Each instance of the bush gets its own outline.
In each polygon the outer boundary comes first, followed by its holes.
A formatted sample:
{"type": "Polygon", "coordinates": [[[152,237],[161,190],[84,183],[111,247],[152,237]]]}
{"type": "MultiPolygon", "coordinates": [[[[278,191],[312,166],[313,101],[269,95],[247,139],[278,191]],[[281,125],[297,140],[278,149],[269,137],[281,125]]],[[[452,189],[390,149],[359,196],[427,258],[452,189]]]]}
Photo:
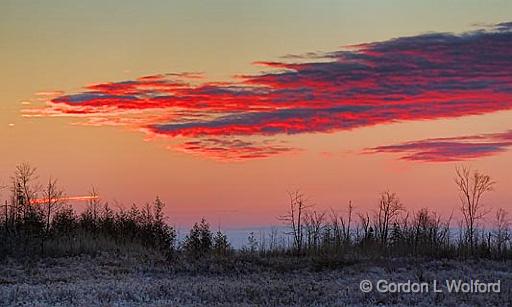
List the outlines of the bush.
{"type": "Polygon", "coordinates": [[[185,239],[183,246],[184,249],[187,254],[195,258],[203,257],[210,254],[212,250],[213,244],[213,236],[209,225],[203,217],[200,223],[195,223],[191,230],[189,234],[185,239]]]}
{"type": "Polygon", "coordinates": [[[24,214],[18,216],[14,219],[4,219],[4,225],[0,229],[0,238],[3,243],[0,249],[0,257],[12,256],[19,257],[40,255],[45,256],[64,256],[82,254],[93,254],[103,251],[135,250],[139,246],[143,249],[152,249],[168,254],[175,249],[176,234],[174,228],[166,224],[164,220],[163,209],[164,205],[158,197],[152,205],[146,205],[143,211],[134,206],[129,212],[124,211],[114,212],[106,203],[100,212],[90,206],[79,216],[69,207],[62,208],[55,213],[49,228],[46,227],[44,213],[35,207],[30,207],[24,214]]]}

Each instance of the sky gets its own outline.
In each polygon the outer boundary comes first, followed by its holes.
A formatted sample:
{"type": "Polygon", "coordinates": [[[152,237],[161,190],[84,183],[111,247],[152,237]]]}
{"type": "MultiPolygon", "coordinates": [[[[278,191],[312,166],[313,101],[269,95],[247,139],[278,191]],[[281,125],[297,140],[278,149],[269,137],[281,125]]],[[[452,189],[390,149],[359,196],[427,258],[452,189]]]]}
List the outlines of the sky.
{"type": "MultiPolygon", "coordinates": [[[[7,182],[16,164],[26,161],[37,167],[41,178],[56,177],[70,197],[83,196],[94,186],[104,200],[119,208],[150,201],[157,195],[166,202],[171,224],[188,225],[202,217],[221,227],[242,227],[278,224],[277,217],[287,211],[288,192],[300,189],[318,210],[332,208],[343,213],[349,200],[362,212],[374,208],[382,191],[396,191],[407,208],[414,210],[427,206],[447,216],[460,205],[453,179],[456,165],[468,165],[492,176],[498,184],[485,200],[490,207],[511,208],[512,156],[512,23],[510,1],[406,1],[247,0],[185,1],[1,1],[0,11],[0,182],[7,182]]],[[[77,210],[86,204],[75,201],[77,210]]]]}

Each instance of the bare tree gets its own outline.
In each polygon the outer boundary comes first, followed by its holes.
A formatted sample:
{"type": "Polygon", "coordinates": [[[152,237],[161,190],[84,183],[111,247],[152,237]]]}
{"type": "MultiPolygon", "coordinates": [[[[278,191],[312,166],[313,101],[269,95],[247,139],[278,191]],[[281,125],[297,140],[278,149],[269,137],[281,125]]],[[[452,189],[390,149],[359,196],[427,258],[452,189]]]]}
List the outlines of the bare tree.
{"type": "Polygon", "coordinates": [[[350,242],[351,234],[351,228],[353,212],[354,208],[351,201],[349,201],[348,208],[347,217],[340,216],[337,212],[331,209],[330,214],[330,224],[334,241],[335,247],[339,248],[343,242],[350,242]]]}
{"type": "Polygon", "coordinates": [[[354,208],[351,201],[349,201],[348,208],[348,212],[346,221],[341,215],[340,220],[341,224],[343,233],[343,237],[345,242],[350,242],[350,231],[352,219],[353,209],[354,208]]]}
{"type": "MultiPolygon", "coordinates": [[[[8,225],[9,208],[7,200],[4,201],[3,209],[4,221],[4,229],[7,229],[8,225]]],[[[7,186],[0,184],[0,196],[1,196],[1,192],[6,189],[7,186]]],[[[1,198],[0,199],[1,201],[1,198]]]]}
{"type": "Polygon", "coordinates": [[[358,215],[360,222],[360,226],[363,232],[363,240],[369,239],[370,237],[370,218],[367,212],[363,213],[359,213],[358,215]]]}
{"type": "Polygon", "coordinates": [[[379,240],[382,245],[386,245],[388,240],[389,235],[389,231],[391,223],[399,216],[400,212],[404,210],[403,206],[400,201],[396,193],[392,193],[388,191],[382,193],[380,198],[379,205],[376,215],[375,226],[378,233],[379,240]]]}
{"type": "Polygon", "coordinates": [[[334,245],[335,248],[339,248],[341,246],[342,240],[342,231],[340,226],[339,221],[340,218],[338,214],[335,210],[331,208],[330,213],[330,231],[332,231],[332,237],[334,245]]]}
{"type": "Polygon", "coordinates": [[[88,210],[89,210],[93,220],[96,221],[98,220],[98,215],[99,217],[100,211],[101,201],[100,201],[98,192],[94,186],[92,186],[90,192],[89,190],[88,210]]]}
{"type": "Polygon", "coordinates": [[[304,216],[306,209],[310,207],[310,205],[307,205],[304,196],[299,190],[293,192],[289,192],[289,209],[287,214],[280,217],[279,219],[287,224],[291,228],[293,239],[294,246],[299,254],[301,253],[303,245],[304,240],[303,239],[304,234],[303,227],[304,229],[303,222],[304,216]]]}
{"type": "Polygon", "coordinates": [[[483,174],[478,171],[473,171],[468,167],[462,166],[456,168],[456,175],[455,182],[459,191],[459,196],[461,203],[460,210],[463,216],[464,220],[465,234],[472,251],[474,249],[475,233],[478,222],[490,212],[481,201],[484,194],[493,190],[495,183],[488,175],[483,174]]]}
{"type": "Polygon", "coordinates": [[[422,250],[433,251],[437,248],[441,247],[442,244],[445,244],[448,236],[449,227],[446,223],[448,222],[443,222],[440,215],[434,211],[431,211],[427,208],[422,208],[413,216],[412,225],[412,234],[413,244],[415,251],[422,250]]]}
{"type": "Polygon", "coordinates": [[[324,226],[325,212],[318,212],[315,210],[306,212],[305,217],[305,226],[307,234],[307,238],[308,248],[316,249],[319,247],[321,232],[324,226]]]}
{"type": "Polygon", "coordinates": [[[27,163],[23,163],[16,166],[15,173],[13,177],[20,189],[23,194],[26,205],[32,204],[33,200],[37,198],[37,195],[41,188],[39,184],[35,183],[38,178],[36,173],[37,169],[29,164],[27,163]]]}
{"type": "Polygon", "coordinates": [[[31,205],[37,197],[37,195],[40,190],[40,185],[36,182],[38,178],[35,168],[26,163],[16,165],[15,171],[11,179],[12,184],[11,189],[11,199],[10,210],[5,206],[5,212],[9,211],[9,222],[13,225],[19,221],[26,218],[29,213],[33,213],[33,208],[31,205]]]}
{"type": "Polygon", "coordinates": [[[52,217],[65,202],[64,199],[64,192],[59,188],[57,184],[57,180],[50,177],[46,186],[43,191],[43,196],[44,202],[42,203],[46,219],[46,232],[49,232],[50,228],[50,225],[52,217]]]}
{"type": "Polygon", "coordinates": [[[497,251],[501,254],[504,248],[506,242],[510,241],[511,237],[510,230],[510,220],[507,211],[500,207],[496,212],[495,230],[494,233],[497,251]]]}
{"type": "Polygon", "coordinates": [[[9,211],[6,205],[5,210],[10,212],[8,212],[9,218],[9,224],[14,225],[16,221],[22,217],[22,212],[25,205],[24,197],[22,191],[21,186],[13,176],[10,189],[11,193],[9,211]]]}
{"type": "Polygon", "coordinates": [[[272,226],[270,230],[269,237],[269,251],[272,252],[276,250],[277,248],[278,242],[277,244],[278,235],[278,231],[277,227],[272,226]]]}

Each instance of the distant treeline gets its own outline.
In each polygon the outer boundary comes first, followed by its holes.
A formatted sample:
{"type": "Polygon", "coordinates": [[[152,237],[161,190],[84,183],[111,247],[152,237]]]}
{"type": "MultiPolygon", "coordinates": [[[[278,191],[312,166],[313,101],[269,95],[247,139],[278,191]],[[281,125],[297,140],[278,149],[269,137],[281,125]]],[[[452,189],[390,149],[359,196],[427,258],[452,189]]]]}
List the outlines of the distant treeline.
{"type": "Polygon", "coordinates": [[[41,185],[35,169],[26,163],[17,166],[9,185],[1,187],[5,198],[0,216],[0,258],[32,256],[52,257],[111,252],[153,251],[172,257],[195,259],[214,257],[228,257],[232,255],[314,257],[362,257],[399,256],[448,258],[481,257],[497,259],[512,258],[512,251],[508,213],[503,209],[494,210],[495,221],[490,229],[486,230],[481,226],[482,219],[492,213],[482,202],[483,196],[493,189],[494,183],[490,177],[464,167],[458,168],[455,181],[461,200],[459,208],[462,218],[454,227],[461,230],[453,233],[452,217],[445,218],[426,208],[413,212],[407,211],[395,193],[385,192],[381,194],[376,209],[371,212],[357,212],[350,202],[344,215],[334,210],[327,212],[316,211],[306,200],[305,196],[299,191],[291,193],[287,213],[279,218],[289,229],[288,240],[282,240],[276,230],[256,237],[252,233],[248,238],[247,246],[241,250],[235,251],[231,246],[226,235],[220,231],[212,232],[208,223],[204,219],[194,225],[183,242],[177,242],[175,229],[169,225],[163,212],[164,204],[158,197],[151,203],[138,207],[134,205],[128,210],[122,209],[113,210],[107,203],[101,202],[95,190],[91,190],[86,209],[80,213],[75,212],[66,202],[67,198],[54,178],[41,185]]]}

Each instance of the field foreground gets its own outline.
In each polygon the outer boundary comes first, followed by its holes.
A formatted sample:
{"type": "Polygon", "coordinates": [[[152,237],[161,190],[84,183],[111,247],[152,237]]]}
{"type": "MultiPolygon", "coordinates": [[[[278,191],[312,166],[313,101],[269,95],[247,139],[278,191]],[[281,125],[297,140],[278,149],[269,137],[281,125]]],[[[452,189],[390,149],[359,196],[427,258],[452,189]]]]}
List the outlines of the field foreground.
{"type": "Polygon", "coordinates": [[[289,259],[263,259],[254,257],[249,260],[237,258],[217,260],[193,264],[177,261],[171,263],[161,259],[108,255],[104,254],[96,257],[85,256],[20,262],[9,260],[0,264],[0,302],[2,306],[30,305],[34,306],[61,305],[145,306],[224,305],[301,305],[305,306],[344,305],[429,305],[468,306],[479,305],[510,306],[512,299],[512,267],[510,262],[497,262],[485,260],[461,262],[450,260],[423,261],[403,259],[342,262],[335,262],[289,259]],[[394,282],[430,282],[450,279],[475,280],[490,282],[501,280],[501,293],[379,293],[374,290],[364,294],[359,288],[361,280],[375,281],[383,279],[394,282]]]}

